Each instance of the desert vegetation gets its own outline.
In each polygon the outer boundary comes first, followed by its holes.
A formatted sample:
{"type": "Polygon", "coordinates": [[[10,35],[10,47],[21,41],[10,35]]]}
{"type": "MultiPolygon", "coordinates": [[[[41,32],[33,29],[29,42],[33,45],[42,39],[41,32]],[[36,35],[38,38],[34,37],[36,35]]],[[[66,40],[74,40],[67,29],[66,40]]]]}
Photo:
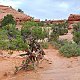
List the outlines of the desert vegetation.
{"type": "Polygon", "coordinates": [[[28,49],[28,39],[31,35],[32,37],[33,35],[34,39],[38,40],[36,41],[41,40],[40,45],[41,43],[42,47],[46,49],[47,47],[48,49],[48,44],[52,43],[51,44],[56,48],[59,49],[60,54],[66,57],[68,57],[79,56],[80,54],[80,48],[79,50],[80,42],[80,23],[74,24],[73,27],[73,33],[72,31],[73,36],[73,40],[74,41],[70,42],[67,40],[61,40],[60,41],[59,36],[64,35],[66,35],[68,32],[68,24],[67,22],[56,24],[46,24],[43,22],[34,22],[33,18],[31,21],[29,21],[22,23],[22,27],[21,30],[16,29],[16,24],[15,20],[14,20],[12,15],[8,15],[6,16],[5,16],[1,23],[2,27],[0,29],[0,49],[5,50],[24,50],[28,49]],[[47,40],[45,43],[44,39],[47,38],[47,40]],[[52,31],[51,32],[49,35],[50,30],[52,31]],[[49,31],[49,27],[50,29],[49,31]]]}
{"type": "Polygon", "coordinates": [[[16,29],[16,24],[15,20],[14,20],[12,15],[8,15],[6,16],[5,16],[1,23],[2,28],[1,26],[0,31],[0,43],[1,41],[0,45],[0,49],[5,50],[9,50],[7,49],[14,50],[24,50],[28,48],[28,46],[27,41],[28,43],[27,38],[29,38],[29,36],[33,36],[36,40],[40,39],[45,40],[43,39],[47,37],[47,33],[45,29],[41,29],[43,28],[41,27],[43,23],[39,22],[41,23],[37,23],[33,21],[29,21],[22,24],[22,26],[21,30],[16,29]]]}
{"type": "MultiPolygon", "coordinates": [[[[41,44],[43,47],[44,48],[48,48],[48,42],[44,42],[44,39],[47,38],[49,42],[53,45],[58,49],[60,50],[60,53],[64,53],[63,55],[67,57],[69,57],[69,55],[70,53],[70,57],[74,56],[78,56],[79,54],[75,52],[74,55],[70,51],[72,51],[72,50],[76,45],[78,48],[79,44],[79,28],[80,24],[79,26],[80,23],[79,23],[75,25],[74,24],[73,33],[73,39],[75,43],[76,44],[72,43],[71,43],[66,40],[59,40],[59,36],[62,35],[64,35],[68,33],[68,26],[67,22],[66,22],[59,24],[44,24],[44,22],[34,22],[33,20],[29,21],[23,23],[22,26],[21,30],[16,29],[16,24],[15,20],[14,20],[12,15],[8,15],[6,16],[5,16],[1,23],[2,26],[0,30],[0,40],[1,38],[0,42],[1,41],[0,45],[0,49],[6,50],[10,49],[11,50],[23,50],[28,49],[28,42],[27,44],[28,40],[27,39],[31,36],[32,36],[37,40],[42,40],[41,44]],[[51,27],[51,33],[49,36],[49,30],[46,30],[46,27],[42,27],[44,26],[51,27]],[[73,48],[72,49],[67,47],[69,47],[68,43],[69,44],[72,46],[69,46],[73,48]],[[69,51],[67,49],[71,49],[69,51]],[[65,52],[68,51],[67,53],[65,52]],[[67,54],[68,52],[69,54],[67,54]],[[4,44],[6,45],[3,45],[4,44]]],[[[79,53],[79,48],[78,51],[79,53]]]]}
{"type": "MultiPolygon", "coordinates": [[[[79,32],[80,28],[80,23],[74,24],[73,26],[73,30],[71,34],[73,35],[73,40],[71,41],[69,41],[65,39],[60,39],[59,36],[67,35],[68,31],[68,24],[67,22],[56,24],[52,24],[50,23],[48,24],[42,21],[40,22],[36,22],[32,19],[31,21],[24,22],[20,24],[22,25],[21,29],[16,28],[16,23],[12,15],[9,15],[5,16],[1,23],[0,34],[0,50],[11,50],[8,52],[8,56],[9,54],[10,56],[14,54],[13,51],[25,51],[30,49],[29,42],[30,44],[30,42],[29,38],[32,37],[38,42],[39,42],[39,43],[41,47],[42,50],[42,48],[44,49],[48,49],[49,46],[52,45],[56,51],[57,49],[61,57],[62,56],[67,57],[67,58],[80,56],[80,30],[79,32]]],[[[44,56],[38,55],[37,54],[37,58],[36,56],[34,61],[34,57],[32,61],[30,58],[31,56],[35,56],[33,55],[29,56],[28,57],[26,53],[27,58],[26,59],[22,61],[21,65],[13,67],[15,68],[14,74],[15,72],[15,74],[20,70],[27,70],[31,69],[31,70],[35,69],[36,66],[34,65],[37,65],[42,58],[40,58],[44,56]]],[[[25,57],[25,54],[20,54],[19,57],[25,57]]],[[[43,54],[42,52],[38,52],[41,54],[41,53],[43,54]]]]}
{"type": "MultiPolygon", "coordinates": [[[[65,4],[67,4],[63,2],[59,4],[58,2],[58,0],[56,4],[53,0],[54,4],[53,7],[50,5],[53,5],[48,3],[51,1],[47,1],[48,5],[45,6],[43,5],[41,0],[40,3],[42,6],[39,5],[39,1],[33,3],[34,2],[29,1],[27,7],[26,4],[22,6],[22,4],[23,3],[18,3],[20,1],[15,2],[12,1],[8,3],[13,3],[12,5],[17,6],[17,8],[19,4],[22,8],[21,7],[16,10],[12,7],[10,6],[6,6],[0,5],[0,80],[80,80],[80,37],[80,15],[72,14],[67,18],[69,19],[59,20],[54,19],[48,20],[51,16],[51,18],[54,17],[54,18],[61,17],[65,17],[66,14],[62,15],[62,13],[58,13],[59,11],[61,12],[61,11],[65,12],[67,10],[71,10],[70,9],[71,6],[67,5],[69,6],[65,9],[64,3],[65,4]],[[35,17],[31,17],[31,13],[30,12],[32,9],[32,13],[38,17],[38,14],[43,20],[43,18],[47,17],[48,19],[46,19],[43,21],[40,20],[42,19],[36,19],[35,17]],[[49,11],[47,13],[48,7],[52,7],[48,9],[52,9],[54,8],[56,9],[52,10],[52,13],[49,11]],[[26,14],[25,13],[23,10],[27,10],[29,11],[30,15],[26,14]],[[30,3],[31,4],[30,7],[28,7],[30,3]],[[38,6],[38,9],[36,9],[36,6],[38,6]],[[33,6],[33,8],[29,8],[32,6],[33,6]],[[58,12],[58,10],[59,6],[60,8],[58,12]],[[57,11],[54,13],[53,11],[57,11]],[[65,10],[65,11],[63,10],[64,8],[65,10]],[[55,14],[56,13],[56,15],[52,15],[55,14]],[[36,13],[37,10],[37,15],[36,13]],[[47,7],[47,11],[46,9],[47,7]],[[46,14],[45,12],[46,10],[46,14]]],[[[74,6],[73,4],[72,8],[74,6]]]]}
{"type": "MultiPolygon", "coordinates": [[[[59,36],[62,34],[58,32],[60,32],[58,27],[58,30],[55,35],[56,37],[52,42],[51,40],[52,45],[56,48],[59,49],[60,54],[66,57],[73,57],[80,56],[80,51],[79,46],[80,48],[79,44],[80,38],[80,23],[76,23],[78,24],[73,24],[73,30],[72,34],[73,36],[73,40],[72,41],[64,40],[59,40],[59,36]]],[[[67,29],[63,30],[63,33],[65,30],[67,29]]],[[[55,29],[54,33],[56,31],[55,29]]],[[[64,34],[65,34],[65,33],[64,32],[64,34]]],[[[54,34],[53,33],[53,35],[54,35],[54,34]]],[[[54,38],[54,37],[53,36],[53,38],[54,38]]]]}

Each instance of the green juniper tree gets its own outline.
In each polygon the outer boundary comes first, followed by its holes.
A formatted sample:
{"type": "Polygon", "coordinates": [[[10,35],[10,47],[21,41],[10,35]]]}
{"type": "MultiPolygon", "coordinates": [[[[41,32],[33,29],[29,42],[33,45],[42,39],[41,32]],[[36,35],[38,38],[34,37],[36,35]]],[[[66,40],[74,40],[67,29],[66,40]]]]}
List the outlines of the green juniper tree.
{"type": "Polygon", "coordinates": [[[1,26],[5,26],[9,24],[14,24],[12,25],[16,24],[16,23],[13,16],[11,14],[7,14],[1,22],[1,26]]]}

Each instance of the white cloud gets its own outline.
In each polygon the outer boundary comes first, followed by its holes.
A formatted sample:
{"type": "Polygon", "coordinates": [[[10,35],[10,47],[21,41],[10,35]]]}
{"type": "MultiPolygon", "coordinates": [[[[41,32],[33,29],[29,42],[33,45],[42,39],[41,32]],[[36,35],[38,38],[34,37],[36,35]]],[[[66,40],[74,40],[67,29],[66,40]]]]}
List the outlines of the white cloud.
{"type": "Polygon", "coordinates": [[[23,0],[0,0],[0,5],[12,6],[14,8],[19,8],[20,4],[22,4],[23,0]]]}
{"type": "Polygon", "coordinates": [[[11,6],[16,9],[18,8],[22,9],[25,13],[30,15],[31,16],[38,18],[45,19],[45,18],[52,19],[58,19],[67,18],[69,14],[74,13],[80,13],[80,7],[79,9],[80,5],[80,0],[75,1],[77,0],[0,0],[0,4],[2,5],[6,5],[11,6]]]}
{"type": "Polygon", "coordinates": [[[69,8],[69,4],[65,2],[61,2],[63,3],[59,3],[59,5],[58,5],[60,8],[67,9],[69,8]]]}

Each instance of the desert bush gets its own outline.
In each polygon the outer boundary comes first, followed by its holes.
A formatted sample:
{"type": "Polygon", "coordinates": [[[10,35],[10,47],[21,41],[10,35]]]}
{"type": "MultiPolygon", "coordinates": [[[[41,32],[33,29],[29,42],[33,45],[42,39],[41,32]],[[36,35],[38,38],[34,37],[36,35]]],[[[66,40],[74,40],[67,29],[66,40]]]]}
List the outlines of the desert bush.
{"type": "Polygon", "coordinates": [[[60,54],[64,56],[65,57],[69,57],[67,58],[72,57],[80,56],[80,50],[79,46],[75,43],[72,43],[70,42],[66,44],[59,49],[60,54]]]}
{"type": "Polygon", "coordinates": [[[80,22],[76,23],[78,24],[73,24],[73,29],[76,33],[76,31],[80,31],[80,22]]]}
{"type": "Polygon", "coordinates": [[[43,39],[47,37],[47,33],[45,29],[43,29],[40,27],[34,27],[32,30],[32,36],[38,40],[39,39],[43,39]]]}
{"type": "Polygon", "coordinates": [[[38,22],[38,26],[44,26],[44,21],[40,21],[42,22],[38,22]]]}
{"type": "Polygon", "coordinates": [[[73,38],[74,42],[78,43],[76,44],[80,43],[80,22],[78,23],[73,25],[73,38]]]}
{"type": "Polygon", "coordinates": [[[62,23],[58,24],[54,24],[52,27],[53,31],[58,33],[59,35],[63,35],[68,32],[68,27],[67,23],[62,23]]]}
{"type": "Polygon", "coordinates": [[[38,26],[38,23],[33,21],[32,19],[32,21],[28,21],[24,23],[23,22],[23,27],[30,28],[31,27],[38,26]]]}
{"type": "Polygon", "coordinates": [[[9,49],[12,50],[26,50],[28,48],[28,44],[27,43],[23,43],[25,42],[21,39],[23,38],[18,37],[15,39],[11,39],[10,42],[9,49]]]}
{"type": "Polygon", "coordinates": [[[17,30],[15,26],[16,25],[10,24],[7,25],[2,27],[2,29],[0,29],[0,49],[4,49],[4,50],[8,49],[13,50],[23,50],[27,49],[28,45],[26,41],[24,42],[23,36],[21,35],[21,31],[17,30]]]}
{"type": "Polygon", "coordinates": [[[16,23],[13,16],[10,14],[8,14],[8,15],[4,17],[5,18],[1,21],[1,25],[4,26],[8,25],[9,24],[16,24],[16,23]]]}
{"type": "Polygon", "coordinates": [[[7,34],[8,34],[6,30],[4,30],[0,29],[0,49],[8,49],[9,47],[9,42],[7,34]]]}
{"type": "Polygon", "coordinates": [[[25,26],[23,26],[21,30],[21,34],[24,38],[25,39],[29,37],[30,36],[31,36],[37,39],[38,40],[39,39],[43,39],[47,37],[47,33],[46,30],[41,27],[40,27],[36,25],[36,27],[34,24],[34,28],[32,25],[32,27],[30,26],[31,27],[25,26]]]}
{"type": "Polygon", "coordinates": [[[74,32],[73,37],[74,42],[76,42],[78,44],[80,41],[80,32],[78,31],[79,32],[74,32]]]}
{"type": "Polygon", "coordinates": [[[59,44],[55,41],[54,41],[50,43],[52,44],[52,46],[57,49],[59,49],[61,46],[61,44],[59,44]]]}
{"type": "Polygon", "coordinates": [[[10,44],[8,40],[3,40],[1,41],[0,39],[0,49],[3,50],[8,50],[9,48],[9,44],[10,44]]]}
{"type": "Polygon", "coordinates": [[[57,41],[59,37],[59,34],[52,32],[50,36],[50,41],[57,41]]]}
{"type": "Polygon", "coordinates": [[[62,35],[67,34],[68,33],[68,29],[62,28],[61,27],[59,34],[62,35]]]}
{"type": "Polygon", "coordinates": [[[66,40],[58,40],[56,41],[52,41],[51,44],[57,49],[61,48],[63,46],[69,42],[66,40]]]}
{"type": "Polygon", "coordinates": [[[42,42],[40,43],[42,47],[42,48],[47,49],[48,49],[49,45],[49,43],[47,42],[42,42]]]}
{"type": "Polygon", "coordinates": [[[65,33],[63,34],[67,34],[68,33],[68,29],[67,28],[65,29],[64,30],[65,33]]]}
{"type": "Polygon", "coordinates": [[[58,41],[59,35],[63,35],[68,33],[67,23],[62,23],[60,24],[53,24],[52,28],[51,39],[52,40],[56,41],[57,39],[58,41]]]}

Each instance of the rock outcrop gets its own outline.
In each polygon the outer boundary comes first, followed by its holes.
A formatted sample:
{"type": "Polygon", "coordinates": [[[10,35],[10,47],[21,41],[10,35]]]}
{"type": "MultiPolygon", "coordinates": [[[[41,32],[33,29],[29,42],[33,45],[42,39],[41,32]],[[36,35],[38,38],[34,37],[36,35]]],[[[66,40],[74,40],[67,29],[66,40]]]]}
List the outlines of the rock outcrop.
{"type": "Polygon", "coordinates": [[[53,20],[52,23],[64,23],[66,21],[64,20],[53,20]]]}
{"type": "Polygon", "coordinates": [[[8,14],[14,15],[13,16],[17,23],[18,24],[25,21],[31,20],[32,17],[29,16],[23,13],[17,11],[11,7],[7,6],[0,5],[0,19],[1,21],[4,17],[5,16],[8,14]]]}
{"type": "MultiPolygon", "coordinates": [[[[65,20],[45,20],[45,23],[50,24],[48,23],[53,24],[59,24],[60,22],[60,24],[65,22],[65,20]]],[[[67,20],[66,19],[66,21],[67,21],[67,20]]]]}
{"type": "Polygon", "coordinates": [[[71,24],[75,23],[80,22],[80,14],[70,14],[70,16],[68,18],[68,23],[71,24]]]}

